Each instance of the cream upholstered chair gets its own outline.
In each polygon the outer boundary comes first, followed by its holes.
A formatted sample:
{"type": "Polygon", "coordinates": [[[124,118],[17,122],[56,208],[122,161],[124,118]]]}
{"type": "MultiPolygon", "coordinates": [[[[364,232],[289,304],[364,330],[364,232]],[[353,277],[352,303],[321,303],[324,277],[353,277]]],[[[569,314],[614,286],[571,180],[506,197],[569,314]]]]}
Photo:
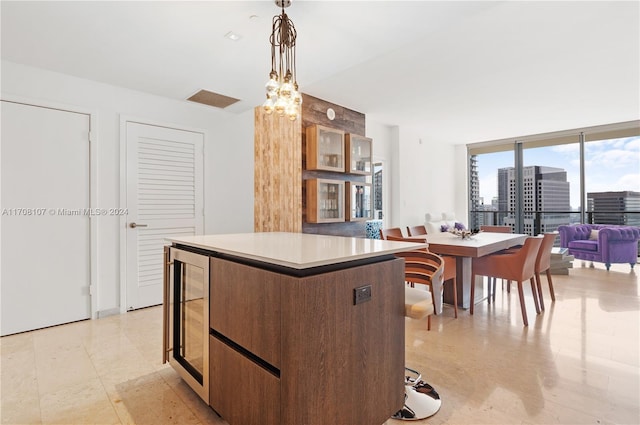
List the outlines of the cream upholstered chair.
{"type": "Polygon", "coordinates": [[[405,291],[405,316],[414,319],[421,320],[427,317],[427,330],[430,330],[431,326],[431,317],[434,313],[434,305],[431,298],[430,290],[406,286],[405,291]]]}
{"type": "MultiPolygon", "coordinates": [[[[395,413],[391,418],[403,420],[419,420],[433,415],[440,409],[441,403],[440,396],[432,386],[422,380],[421,372],[405,367],[406,372],[405,379],[405,401],[402,409],[395,413]]],[[[442,266],[435,268],[429,254],[426,250],[413,251],[397,253],[396,256],[405,258],[405,280],[427,285],[427,281],[442,279],[442,266]]],[[[406,286],[405,291],[405,316],[410,318],[420,320],[427,317],[427,331],[431,326],[431,316],[434,312],[434,306],[430,291],[420,288],[406,286]]]]}
{"type": "Polygon", "coordinates": [[[466,227],[465,223],[462,220],[456,219],[454,212],[445,212],[440,214],[428,213],[425,214],[425,227],[428,234],[436,234],[453,228],[457,225],[466,227]]]}

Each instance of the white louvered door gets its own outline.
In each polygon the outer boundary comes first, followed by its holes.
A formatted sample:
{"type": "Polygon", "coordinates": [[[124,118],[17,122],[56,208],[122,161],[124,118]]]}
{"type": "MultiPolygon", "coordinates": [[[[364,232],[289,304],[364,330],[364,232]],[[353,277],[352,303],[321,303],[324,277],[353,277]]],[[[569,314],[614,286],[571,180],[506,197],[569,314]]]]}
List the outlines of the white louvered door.
{"type": "Polygon", "coordinates": [[[126,304],[127,310],[162,304],[163,247],[168,237],[202,234],[204,229],[203,192],[203,151],[204,135],[200,133],[131,122],[126,122],[127,186],[127,225],[126,304]]]}

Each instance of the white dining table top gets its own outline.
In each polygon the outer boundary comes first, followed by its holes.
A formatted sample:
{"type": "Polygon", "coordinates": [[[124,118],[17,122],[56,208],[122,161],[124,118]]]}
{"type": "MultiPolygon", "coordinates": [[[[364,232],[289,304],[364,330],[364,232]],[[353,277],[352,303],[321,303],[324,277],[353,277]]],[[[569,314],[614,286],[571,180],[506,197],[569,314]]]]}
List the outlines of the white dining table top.
{"type": "Polygon", "coordinates": [[[469,239],[462,239],[461,237],[448,232],[442,232],[420,236],[426,239],[429,245],[429,250],[437,254],[450,255],[465,257],[478,257],[502,250],[517,245],[522,245],[529,235],[524,234],[483,232],[474,235],[469,239]]]}

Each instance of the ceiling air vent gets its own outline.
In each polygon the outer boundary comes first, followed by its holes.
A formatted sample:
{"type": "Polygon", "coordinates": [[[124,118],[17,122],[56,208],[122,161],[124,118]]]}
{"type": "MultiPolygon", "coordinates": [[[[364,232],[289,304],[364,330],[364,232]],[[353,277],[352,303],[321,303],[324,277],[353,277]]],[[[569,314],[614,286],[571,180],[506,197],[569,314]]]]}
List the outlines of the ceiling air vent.
{"type": "Polygon", "coordinates": [[[239,101],[239,99],[237,99],[212,92],[205,90],[201,90],[196,93],[187,99],[187,100],[211,106],[219,108],[225,108],[239,101]]]}

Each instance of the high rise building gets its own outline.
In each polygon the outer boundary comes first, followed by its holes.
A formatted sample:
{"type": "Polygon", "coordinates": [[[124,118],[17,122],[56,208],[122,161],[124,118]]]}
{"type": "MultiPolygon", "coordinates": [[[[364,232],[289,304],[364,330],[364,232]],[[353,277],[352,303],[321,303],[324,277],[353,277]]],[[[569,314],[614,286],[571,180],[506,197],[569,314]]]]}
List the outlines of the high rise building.
{"type": "Polygon", "coordinates": [[[607,192],[587,192],[587,212],[592,215],[591,221],[596,224],[612,224],[623,225],[640,226],[640,214],[629,214],[628,211],[640,211],[640,192],[628,191],[611,191],[607,192]]]}
{"type": "Polygon", "coordinates": [[[480,199],[480,189],[476,155],[471,155],[469,158],[469,168],[470,172],[469,179],[469,199],[470,211],[474,211],[475,213],[470,214],[469,223],[469,228],[473,229],[475,228],[479,228],[483,220],[482,214],[476,212],[481,210],[482,203],[480,199]]]}
{"type": "MultiPolygon", "coordinates": [[[[533,235],[557,230],[557,226],[569,223],[570,213],[570,184],[567,180],[567,174],[564,169],[544,166],[528,166],[523,168],[523,189],[524,233],[533,235]]],[[[515,210],[516,193],[515,168],[507,167],[498,170],[499,198],[498,203],[507,202],[509,212],[515,210]],[[508,191],[502,186],[506,186],[508,181],[508,191]]],[[[515,220],[512,215],[504,218],[504,224],[515,226],[515,220]]]]}
{"type": "Polygon", "coordinates": [[[382,169],[378,169],[380,170],[375,170],[373,179],[374,195],[374,219],[382,219],[383,202],[382,197],[383,178],[382,169]]]}
{"type": "Polygon", "coordinates": [[[504,220],[509,216],[509,192],[510,188],[509,181],[509,170],[513,170],[513,167],[509,167],[505,168],[499,168],[497,181],[498,187],[498,197],[496,202],[498,213],[496,225],[502,225],[506,224],[504,220]]]}

